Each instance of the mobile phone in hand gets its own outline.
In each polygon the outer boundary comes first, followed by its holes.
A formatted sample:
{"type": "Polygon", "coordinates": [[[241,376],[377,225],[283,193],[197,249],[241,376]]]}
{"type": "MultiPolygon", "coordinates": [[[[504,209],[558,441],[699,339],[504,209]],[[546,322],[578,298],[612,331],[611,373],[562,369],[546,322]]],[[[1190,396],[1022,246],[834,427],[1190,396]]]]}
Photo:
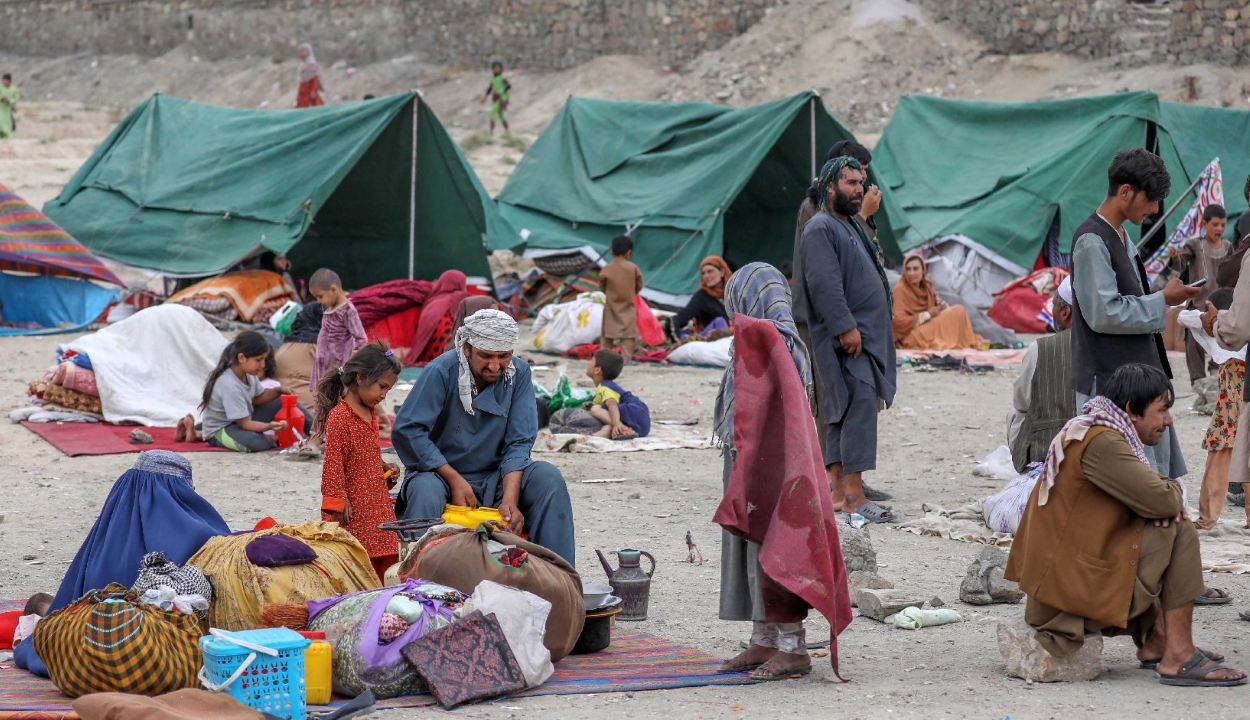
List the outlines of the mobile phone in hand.
{"type": "Polygon", "coordinates": [[[1207,284],[1208,280],[1207,278],[1202,278],[1191,284],[1190,283],[1189,287],[1194,288],[1200,288],[1207,284]]]}

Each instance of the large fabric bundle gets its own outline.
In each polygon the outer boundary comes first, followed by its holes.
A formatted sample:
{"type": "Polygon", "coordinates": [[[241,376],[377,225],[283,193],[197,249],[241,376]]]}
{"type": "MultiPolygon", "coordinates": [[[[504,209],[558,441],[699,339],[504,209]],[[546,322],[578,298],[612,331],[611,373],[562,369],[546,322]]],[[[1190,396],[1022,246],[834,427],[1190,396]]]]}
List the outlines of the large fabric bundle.
{"type": "Polygon", "coordinates": [[[81,337],[70,344],[68,348],[91,357],[106,421],[118,424],[133,423],[158,427],[173,427],[187,414],[199,406],[205,383],[227,341],[210,323],[190,308],[168,304],[143,310],[94,334],[81,337]]]}
{"type": "Polygon", "coordinates": [[[584,625],[585,611],[580,577],[575,569],[552,551],[499,529],[491,523],[483,523],[475,532],[466,530],[418,547],[403,563],[400,577],[418,577],[454,588],[466,594],[472,594],[480,583],[487,580],[532,593],[552,604],[552,610],[547,621],[544,644],[551,652],[553,661],[557,661],[568,655],[575,645],[584,625]],[[490,552],[487,543],[491,540],[526,551],[529,557],[519,568],[502,564],[490,552]]]}
{"type": "Polygon", "coordinates": [[[605,297],[601,292],[581,293],[571,302],[544,307],[535,320],[534,327],[533,347],[540,351],[559,354],[579,345],[598,342],[601,336],[605,297]]]}
{"type": "Polygon", "coordinates": [[[197,674],[201,661],[197,642],[201,634],[201,625],[194,615],[165,611],[153,605],[140,604],[136,593],[115,583],[101,590],[93,591],[66,608],[56,611],[38,623],[33,638],[34,648],[48,669],[50,677],[61,692],[71,697],[100,692],[121,692],[142,695],[156,695],[198,686],[197,674]]]}
{"type": "Polygon", "coordinates": [[[168,302],[186,305],[226,320],[240,320],[244,322],[267,322],[270,316],[289,300],[299,301],[298,293],[281,275],[267,270],[248,270],[206,279],[172,296],[168,302]]]}
{"type": "Polygon", "coordinates": [[[260,616],[265,603],[300,603],[348,594],[362,590],[378,588],[379,583],[365,550],[356,539],[336,523],[314,521],[298,525],[279,525],[267,530],[210,539],[188,562],[202,570],[214,586],[214,600],[210,609],[209,619],[211,626],[227,630],[245,630],[261,627],[260,616]],[[247,558],[247,547],[253,540],[270,535],[283,535],[303,541],[317,552],[317,559],[311,563],[276,567],[263,567],[252,564],[247,558]]]}
{"type": "MultiPolygon", "coordinates": [[[[380,699],[425,692],[425,684],[400,652],[406,645],[435,630],[449,625],[452,620],[452,608],[437,600],[428,599],[420,594],[421,581],[409,580],[400,585],[362,592],[326,603],[310,602],[309,630],[326,632],[328,638],[333,638],[333,679],[335,693],[355,697],[367,689],[380,699]],[[402,592],[421,605],[421,614],[395,637],[386,636],[387,644],[379,644],[389,603],[402,592]]],[[[451,592],[445,588],[438,588],[443,592],[451,592]]]]}

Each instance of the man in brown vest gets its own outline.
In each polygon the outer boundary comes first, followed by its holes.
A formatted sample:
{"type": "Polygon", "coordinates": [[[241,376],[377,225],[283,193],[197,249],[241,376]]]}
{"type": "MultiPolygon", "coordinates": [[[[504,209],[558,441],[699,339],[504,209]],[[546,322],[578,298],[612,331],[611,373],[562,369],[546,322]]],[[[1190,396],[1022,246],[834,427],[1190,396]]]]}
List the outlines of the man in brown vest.
{"type": "Polygon", "coordinates": [[[1170,381],[1160,368],[1135,362],[1116,370],[1076,417],[1064,426],[1052,444],[1053,452],[1030,497],[1013,544],[1005,574],[1028,595],[1024,620],[1037,631],[1037,640],[1051,654],[1062,658],[1079,651],[1086,633],[1132,634],[1141,668],[1157,669],[1161,683],[1169,685],[1226,686],[1246,684],[1246,673],[1223,666],[1221,654],[1196,648],[1192,636],[1193,599],[1204,592],[1198,536],[1186,513],[1182,485],[1150,469],[1143,450],[1160,442],[1172,421],[1169,409],[1174,399],[1170,381]]]}
{"type": "Polygon", "coordinates": [[[1013,462],[1018,472],[1024,472],[1029,464],[1043,461],[1051,441],[1060,428],[1076,414],[1075,396],[1071,386],[1071,355],[1072,291],[1070,278],[1065,278],[1052,300],[1052,325],[1056,334],[1039,338],[1027,351],[1018,376],[1013,385],[1013,408],[1008,414],[1008,436],[1013,462]]]}

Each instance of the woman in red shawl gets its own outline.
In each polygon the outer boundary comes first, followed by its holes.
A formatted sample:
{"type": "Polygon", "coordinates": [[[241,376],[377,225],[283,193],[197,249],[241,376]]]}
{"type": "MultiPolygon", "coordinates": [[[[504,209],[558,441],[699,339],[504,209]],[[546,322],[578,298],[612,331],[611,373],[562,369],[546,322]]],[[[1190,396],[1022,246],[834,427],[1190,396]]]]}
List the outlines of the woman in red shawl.
{"type": "Polygon", "coordinates": [[[467,288],[467,276],[459,270],[450,270],[443,273],[435,283],[429,296],[423,305],[412,345],[404,359],[404,365],[423,367],[442,353],[453,330],[456,312],[462,300],[469,296],[467,288]]]}
{"type": "Polygon", "coordinates": [[[301,108],[324,105],[320,92],[321,88],[320,67],[314,56],[312,46],[306,43],[300,44],[297,51],[300,61],[298,69],[299,84],[296,107],[301,108]]]}

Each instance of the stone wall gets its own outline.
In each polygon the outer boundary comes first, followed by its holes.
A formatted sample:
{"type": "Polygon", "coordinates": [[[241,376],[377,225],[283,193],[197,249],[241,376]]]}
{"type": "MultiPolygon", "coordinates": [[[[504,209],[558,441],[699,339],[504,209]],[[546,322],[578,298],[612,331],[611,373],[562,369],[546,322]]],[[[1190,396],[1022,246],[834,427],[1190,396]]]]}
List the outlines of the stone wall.
{"type": "Polygon", "coordinates": [[[1151,62],[1240,64],[1250,61],[1250,0],[1173,0],[1167,5],[1126,3],[1122,0],[913,0],[938,19],[958,25],[984,40],[992,50],[1002,53],[1062,52],[1096,59],[1116,55],[1129,65],[1151,62]]]}
{"type": "Polygon", "coordinates": [[[714,49],[753,25],[776,0],[195,0],[0,0],[0,47],[4,52],[49,56],[80,53],[160,55],[180,46],[205,59],[251,56],[289,57],[298,41],[313,42],[320,60],[364,63],[411,54],[429,63],[478,66],[495,57],[511,65],[543,70],[568,68],[605,54],[641,54],[677,66],[708,49],[714,49]]]}

